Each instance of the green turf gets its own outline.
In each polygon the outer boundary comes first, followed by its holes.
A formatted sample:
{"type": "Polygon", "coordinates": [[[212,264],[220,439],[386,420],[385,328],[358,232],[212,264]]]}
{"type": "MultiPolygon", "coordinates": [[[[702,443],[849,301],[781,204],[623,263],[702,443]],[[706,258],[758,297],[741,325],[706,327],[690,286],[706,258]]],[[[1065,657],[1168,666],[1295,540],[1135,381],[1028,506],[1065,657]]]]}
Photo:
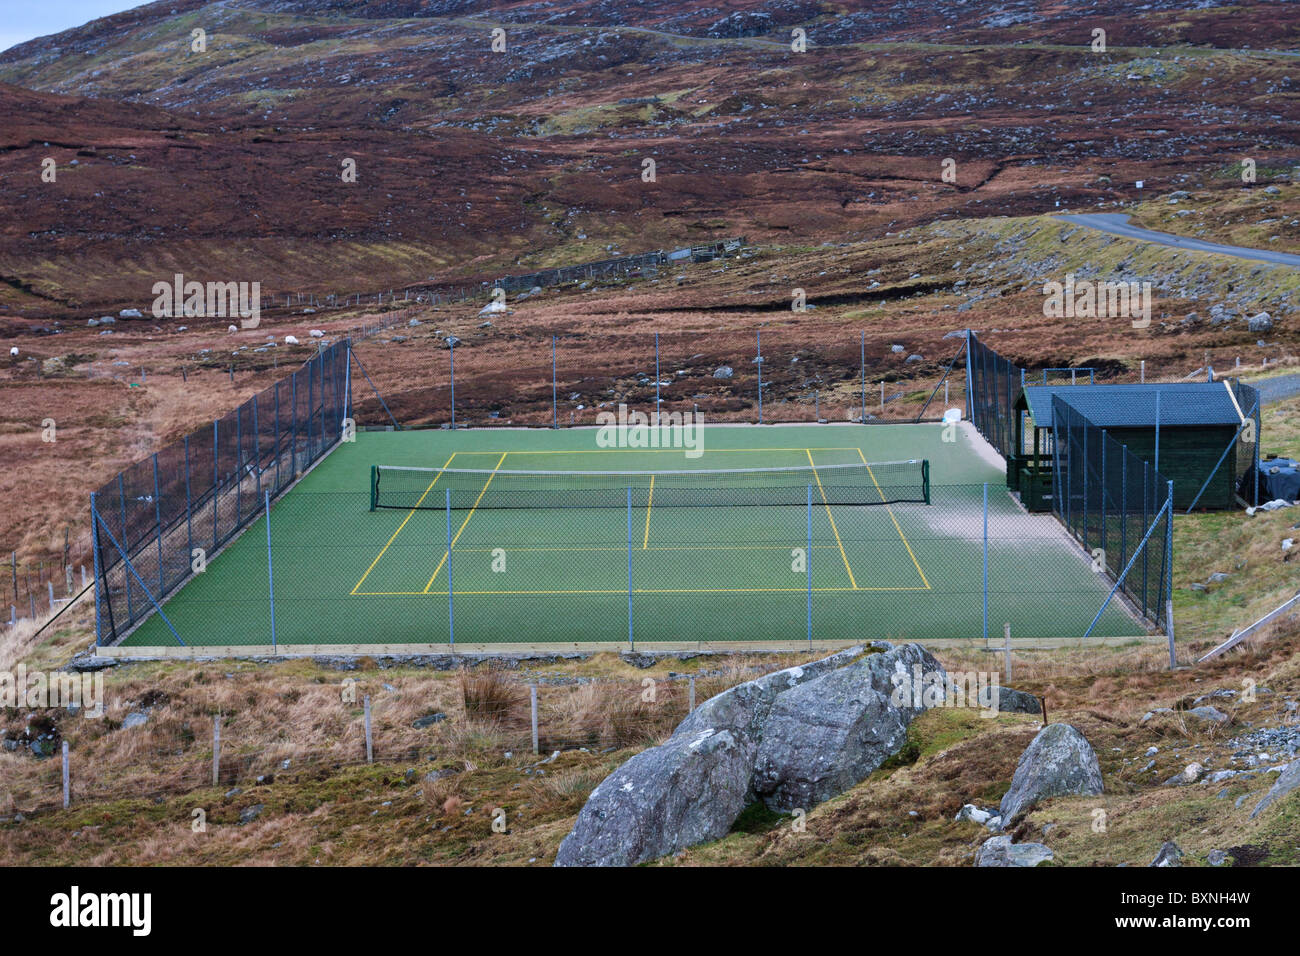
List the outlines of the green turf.
{"type": "MultiPolygon", "coordinates": [[[[1049,516],[1027,516],[1006,493],[1000,469],[980,460],[964,432],[945,443],[941,425],[712,426],[704,430],[704,456],[688,459],[682,451],[597,448],[596,430],[443,430],[363,433],[331,454],[271,509],[276,639],[281,644],[443,643],[449,639],[448,574],[452,580],[455,638],[460,643],[627,641],[629,520],[625,508],[485,509],[452,511],[453,548],[448,562],[445,511],[368,510],[371,464],[514,470],[673,470],[801,466],[922,458],[931,461],[932,503],[883,506],[824,505],[815,486],[812,514],[812,634],[815,639],[981,638],[983,631],[983,481],[990,486],[989,630],[999,640],[1006,621],[1016,638],[1081,637],[1109,589],[1049,516]]],[[[632,512],[632,623],[636,642],[799,640],[807,636],[808,580],[791,551],[807,545],[808,510],[792,506],[652,507],[632,512]]],[[[258,521],[165,604],[166,615],[188,645],[270,644],[266,524],[258,521]]],[[[1115,603],[1093,631],[1098,636],[1136,635],[1144,629],[1115,603]]],[[[123,643],[139,646],[176,644],[166,624],[155,614],[123,643]]]]}

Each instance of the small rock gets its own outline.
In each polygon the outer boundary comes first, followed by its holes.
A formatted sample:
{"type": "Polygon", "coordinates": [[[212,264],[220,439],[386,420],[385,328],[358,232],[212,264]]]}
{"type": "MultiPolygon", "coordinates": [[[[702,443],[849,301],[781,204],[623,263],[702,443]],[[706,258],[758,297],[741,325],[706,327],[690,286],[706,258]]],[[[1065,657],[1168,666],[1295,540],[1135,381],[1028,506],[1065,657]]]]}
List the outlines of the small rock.
{"type": "Polygon", "coordinates": [[[1149,866],[1154,867],[1180,867],[1183,856],[1181,849],[1172,841],[1167,841],[1161,847],[1157,855],[1149,866]]]}

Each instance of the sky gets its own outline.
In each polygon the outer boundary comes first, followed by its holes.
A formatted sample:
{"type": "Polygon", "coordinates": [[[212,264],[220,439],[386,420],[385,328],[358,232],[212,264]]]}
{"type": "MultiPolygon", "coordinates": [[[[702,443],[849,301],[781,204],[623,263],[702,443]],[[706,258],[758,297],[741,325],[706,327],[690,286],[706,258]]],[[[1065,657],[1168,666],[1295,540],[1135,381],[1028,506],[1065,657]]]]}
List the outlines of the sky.
{"type": "Polygon", "coordinates": [[[94,19],[142,5],[145,0],[0,0],[0,50],[37,37],[49,35],[84,24],[94,19]]]}

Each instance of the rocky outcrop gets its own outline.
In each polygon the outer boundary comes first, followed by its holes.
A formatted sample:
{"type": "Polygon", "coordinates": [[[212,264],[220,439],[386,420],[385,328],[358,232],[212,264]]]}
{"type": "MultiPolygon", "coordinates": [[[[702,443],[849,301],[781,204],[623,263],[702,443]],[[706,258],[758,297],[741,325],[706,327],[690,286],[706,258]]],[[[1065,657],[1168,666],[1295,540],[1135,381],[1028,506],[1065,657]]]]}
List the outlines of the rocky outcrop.
{"type": "Polygon", "coordinates": [[[1010,836],[1000,835],[991,838],[981,845],[976,855],[975,866],[980,867],[1033,867],[1054,857],[1053,851],[1045,845],[1037,843],[1012,844],[1010,836]]]}
{"type": "Polygon", "coordinates": [[[1039,732],[1021,756],[1010,787],[1000,806],[1004,826],[1008,828],[1042,799],[1065,795],[1098,794],[1103,793],[1103,782],[1095,753],[1089,743],[1078,730],[1067,724],[1050,724],[1039,732]]]}
{"type": "Polygon", "coordinates": [[[739,685],[705,702],[681,723],[667,742],[636,755],[595,788],[557,854],[556,866],[632,865],[725,835],[745,807],[759,799],[778,810],[807,809],[861,781],[902,746],[910,720],[943,695],[913,693],[912,685],[920,678],[937,674],[939,688],[945,675],[940,665],[922,647],[912,644],[864,656],[863,647],[854,648],[809,665],[791,668],[739,685]]]}
{"type": "Polygon", "coordinates": [[[1039,698],[1026,692],[1003,686],[998,687],[998,713],[1014,713],[1039,714],[1043,711],[1039,698]]]}
{"type": "Polygon", "coordinates": [[[1253,819],[1275,802],[1300,787],[1300,755],[1289,763],[1276,782],[1251,813],[1250,818],[1253,819]]]}

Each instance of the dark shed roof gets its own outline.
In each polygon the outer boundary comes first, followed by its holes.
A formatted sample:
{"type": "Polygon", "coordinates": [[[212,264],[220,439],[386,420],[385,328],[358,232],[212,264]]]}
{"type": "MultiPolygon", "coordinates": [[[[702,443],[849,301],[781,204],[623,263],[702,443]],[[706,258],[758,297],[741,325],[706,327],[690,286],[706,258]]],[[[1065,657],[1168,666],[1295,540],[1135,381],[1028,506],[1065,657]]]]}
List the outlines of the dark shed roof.
{"type": "Polygon", "coordinates": [[[1160,395],[1160,426],[1239,426],[1245,410],[1238,410],[1228,382],[1206,383],[1135,384],[1119,385],[1025,385],[1016,403],[1017,409],[1029,411],[1037,428],[1052,428],[1052,398],[1058,396],[1094,424],[1102,428],[1151,427],[1156,424],[1156,395],[1160,395]]]}

